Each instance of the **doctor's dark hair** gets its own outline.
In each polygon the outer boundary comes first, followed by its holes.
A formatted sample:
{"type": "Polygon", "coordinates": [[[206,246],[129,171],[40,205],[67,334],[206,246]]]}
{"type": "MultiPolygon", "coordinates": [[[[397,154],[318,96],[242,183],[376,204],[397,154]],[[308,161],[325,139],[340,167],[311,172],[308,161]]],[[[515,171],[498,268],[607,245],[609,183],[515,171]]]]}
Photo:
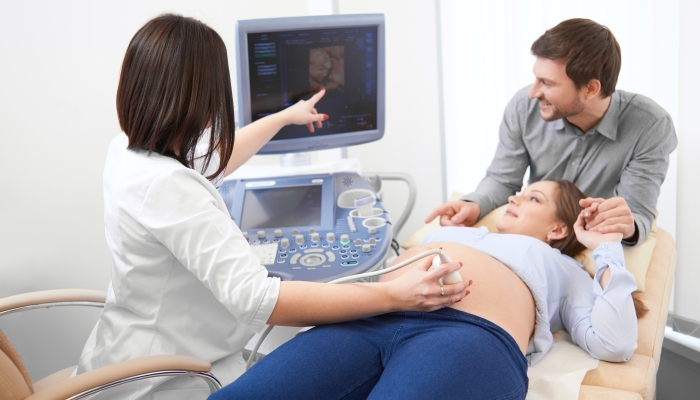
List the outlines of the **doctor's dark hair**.
{"type": "Polygon", "coordinates": [[[553,60],[564,60],[566,64],[566,74],[579,89],[586,86],[592,78],[601,82],[601,95],[604,99],[614,93],[621,66],[621,49],[612,32],[606,27],[591,20],[577,18],[567,20],[548,30],[532,44],[531,51],[533,55],[553,60]]]}
{"type": "Polygon", "coordinates": [[[203,156],[203,172],[207,168],[215,151],[219,151],[220,163],[216,172],[206,178],[212,179],[222,173],[233,151],[234,137],[234,119],[233,100],[226,48],[220,36],[212,29],[203,23],[194,19],[171,14],[164,14],[149,21],[135,34],[128,46],[122,66],[116,101],[120,126],[129,139],[128,149],[144,149],[173,158],[188,168],[194,168],[195,149],[198,142],[208,130],[208,150],[203,156]]]}
{"type": "MultiPolygon", "coordinates": [[[[555,200],[557,211],[556,217],[567,225],[569,233],[566,237],[557,241],[550,243],[551,246],[560,250],[562,254],[568,255],[573,258],[586,249],[576,238],[575,232],[573,227],[580,213],[583,209],[579,204],[579,200],[583,199],[587,197],[574,183],[564,180],[554,180],[558,188],[558,192],[555,200]]],[[[638,292],[633,292],[632,296],[636,314],[638,319],[643,317],[650,311],[645,306],[638,292]]]]}

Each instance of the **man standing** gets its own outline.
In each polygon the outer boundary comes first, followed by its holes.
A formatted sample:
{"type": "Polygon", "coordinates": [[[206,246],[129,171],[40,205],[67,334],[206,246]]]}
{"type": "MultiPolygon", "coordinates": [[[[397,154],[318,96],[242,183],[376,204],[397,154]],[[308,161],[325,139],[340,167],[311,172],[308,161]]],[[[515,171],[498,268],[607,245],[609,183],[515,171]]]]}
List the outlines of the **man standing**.
{"type": "Polygon", "coordinates": [[[677,141],[672,121],[668,113],[648,97],[615,89],[621,65],[621,51],[618,43],[608,28],[586,19],[569,19],[547,31],[532,44],[531,53],[537,57],[533,68],[535,83],[517,92],[506,108],[499,132],[500,140],[494,159],[476,190],[460,200],[446,203],[433,210],[426,219],[426,223],[439,216],[442,226],[470,226],[494,208],[507,203],[509,197],[521,189],[525,172],[530,166],[530,183],[542,180],[565,179],[575,183],[591,197],[580,202],[586,210],[587,229],[599,230],[604,233],[615,231],[623,233],[623,243],[633,245],[644,241],[655,217],[656,204],[669,164],[669,155],[676,147],[677,141]]]}

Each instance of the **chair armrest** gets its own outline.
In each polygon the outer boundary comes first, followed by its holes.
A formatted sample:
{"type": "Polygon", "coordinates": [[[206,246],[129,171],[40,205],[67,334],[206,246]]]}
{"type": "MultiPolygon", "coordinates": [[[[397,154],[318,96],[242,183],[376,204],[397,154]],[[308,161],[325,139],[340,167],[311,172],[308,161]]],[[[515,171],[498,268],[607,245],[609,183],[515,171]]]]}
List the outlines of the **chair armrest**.
{"type": "Polygon", "coordinates": [[[191,357],[179,355],[154,355],[121,362],[100,368],[75,376],[42,390],[27,398],[27,400],[58,400],[83,398],[103,390],[126,383],[138,380],[166,376],[198,376],[205,379],[212,392],[221,388],[220,384],[214,376],[210,374],[211,364],[207,362],[191,357]]]}
{"type": "Polygon", "coordinates": [[[56,290],[49,290],[26,293],[7,297],[0,299],[0,316],[20,311],[37,308],[46,308],[56,306],[75,305],[103,307],[107,294],[103,291],[84,289],[58,289],[56,290]]]}

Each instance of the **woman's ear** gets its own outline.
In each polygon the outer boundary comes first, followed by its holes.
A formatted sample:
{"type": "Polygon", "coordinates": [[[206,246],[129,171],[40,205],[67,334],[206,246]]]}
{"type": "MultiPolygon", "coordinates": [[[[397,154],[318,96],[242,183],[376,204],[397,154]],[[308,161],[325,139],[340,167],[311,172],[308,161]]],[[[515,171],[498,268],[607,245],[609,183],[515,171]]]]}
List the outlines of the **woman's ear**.
{"type": "Polygon", "coordinates": [[[569,232],[568,231],[568,227],[563,223],[558,223],[555,227],[548,232],[547,237],[547,242],[550,243],[560,240],[568,236],[569,232]]]}

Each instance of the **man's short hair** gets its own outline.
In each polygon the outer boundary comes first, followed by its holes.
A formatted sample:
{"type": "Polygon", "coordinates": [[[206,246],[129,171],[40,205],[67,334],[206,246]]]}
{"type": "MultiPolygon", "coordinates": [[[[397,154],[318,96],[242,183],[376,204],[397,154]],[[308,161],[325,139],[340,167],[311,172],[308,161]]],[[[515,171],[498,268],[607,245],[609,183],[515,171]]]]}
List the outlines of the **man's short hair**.
{"type": "Polygon", "coordinates": [[[591,79],[598,79],[601,84],[601,97],[606,98],[614,93],[621,65],[621,52],[620,47],[611,31],[606,27],[591,20],[577,18],[567,20],[548,30],[532,44],[531,51],[533,55],[553,60],[564,60],[566,64],[566,74],[579,88],[586,86],[591,79]]]}

